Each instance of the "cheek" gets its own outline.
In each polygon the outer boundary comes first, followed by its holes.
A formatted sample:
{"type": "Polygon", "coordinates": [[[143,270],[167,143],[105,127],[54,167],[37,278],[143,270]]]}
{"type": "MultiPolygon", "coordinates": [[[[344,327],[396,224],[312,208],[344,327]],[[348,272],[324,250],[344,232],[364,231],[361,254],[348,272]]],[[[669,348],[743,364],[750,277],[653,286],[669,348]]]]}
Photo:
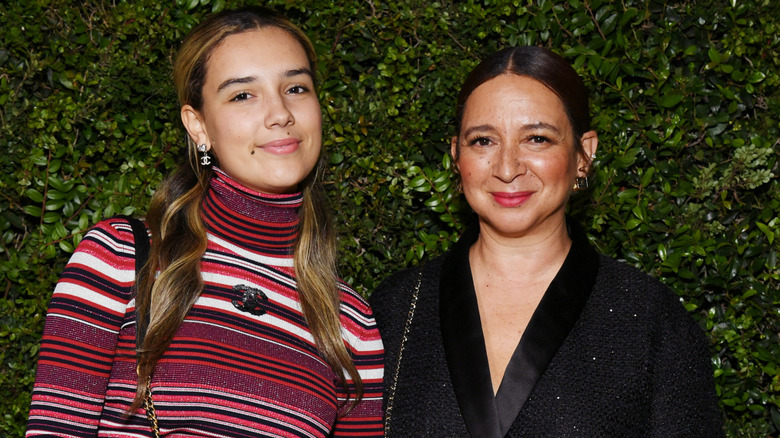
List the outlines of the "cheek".
{"type": "Polygon", "coordinates": [[[219,113],[219,117],[212,117],[208,124],[209,127],[208,132],[211,139],[217,142],[224,141],[237,135],[241,132],[245,123],[245,118],[238,114],[230,114],[224,111],[219,113]]]}
{"type": "Polygon", "coordinates": [[[571,178],[573,180],[577,167],[575,158],[562,153],[560,156],[541,158],[530,163],[529,166],[533,166],[535,174],[542,180],[553,182],[557,180],[568,185],[571,178]]]}
{"type": "Polygon", "coordinates": [[[299,102],[294,104],[294,107],[290,108],[296,120],[296,124],[300,118],[300,122],[305,123],[309,126],[313,126],[315,125],[320,126],[322,119],[322,112],[318,100],[312,99],[305,102],[299,102]]]}
{"type": "Polygon", "coordinates": [[[458,169],[462,179],[480,178],[491,172],[492,161],[490,157],[484,156],[477,156],[462,152],[458,162],[458,169]]]}
{"type": "Polygon", "coordinates": [[[309,124],[309,128],[313,136],[322,137],[322,119],[321,112],[317,109],[311,116],[309,124]]]}
{"type": "Polygon", "coordinates": [[[464,190],[468,189],[472,182],[474,173],[472,166],[468,164],[465,164],[461,161],[458,166],[458,171],[460,175],[461,184],[464,190]]]}

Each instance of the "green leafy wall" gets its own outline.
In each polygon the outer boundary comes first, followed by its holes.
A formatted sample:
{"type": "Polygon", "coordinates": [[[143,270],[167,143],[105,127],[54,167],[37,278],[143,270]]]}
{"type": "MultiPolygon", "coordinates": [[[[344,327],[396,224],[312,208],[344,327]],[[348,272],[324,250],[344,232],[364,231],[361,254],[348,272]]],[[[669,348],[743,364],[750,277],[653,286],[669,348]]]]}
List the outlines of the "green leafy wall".
{"type": "MultiPolygon", "coordinates": [[[[317,43],[326,146],[331,164],[326,182],[340,229],[342,275],[366,295],[390,272],[441,253],[456,239],[468,208],[456,192],[446,153],[453,128],[455,94],[466,73],[486,54],[508,45],[543,45],[572,61],[591,89],[594,120],[601,141],[590,190],[574,198],[572,213],[588,227],[599,249],[653,274],[674,289],[711,339],[713,367],[729,436],[777,436],[780,429],[780,268],[780,191],[777,148],[780,137],[780,2],[773,0],[646,0],[601,1],[502,0],[464,1],[399,0],[271,1],[267,4],[285,12],[317,43]]],[[[243,3],[201,0],[7,0],[0,4],[0,355],[0,435],[21,436],[25,424],[45,308],[58,275],[86,229],[99,220],[119,213],[142,215],[154,189],[182,152],[185,141],[170,80],[171,56],[185,32],[208,12],[243,3]]]]}

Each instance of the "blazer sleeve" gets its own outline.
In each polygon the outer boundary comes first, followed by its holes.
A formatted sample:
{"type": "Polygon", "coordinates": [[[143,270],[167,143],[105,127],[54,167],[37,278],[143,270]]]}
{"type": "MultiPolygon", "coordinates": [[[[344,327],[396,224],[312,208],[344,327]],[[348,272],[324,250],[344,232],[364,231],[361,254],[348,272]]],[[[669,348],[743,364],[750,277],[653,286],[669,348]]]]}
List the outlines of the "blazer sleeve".
{"type": "Polygon", "coordinates": [[[96,436],[117,344],[119,333],[128,311],[135,274],[135,253],[131,228],[125,219],[109,219],[99,223],[85,235],[67,264],[53,293],[48,310],[41,342],[26,436],[48,435],[85,437],[96,436]]]}
{"type": "Polygon", "coordinates": [[[703,332],[686,311],[675,294],[667,290],[665,306],[658,312],[660,316],[656,334],[653,338],[652,391],[652,418],[654,435],[660,437],[697,437],[702,436],[715,437],[724,436],[723,425],[723,416],[718,406],[711,363],[711,355],[708,342],[703,332]]]}

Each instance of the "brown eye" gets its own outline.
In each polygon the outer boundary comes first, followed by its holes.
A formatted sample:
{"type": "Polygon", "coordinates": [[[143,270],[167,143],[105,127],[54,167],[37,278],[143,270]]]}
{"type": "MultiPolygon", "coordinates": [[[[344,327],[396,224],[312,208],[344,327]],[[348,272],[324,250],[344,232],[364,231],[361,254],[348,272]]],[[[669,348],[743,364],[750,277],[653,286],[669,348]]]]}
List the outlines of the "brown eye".
{"type": "Polygon", "coordinates": [[[468,144],[471,146],[487,146],[491,144],[491,142],[489,138],[485,137],[478,137],[469,141],[468,144]]]}
{"type": "Polygon", "coordinates": [[[302,94],[307,92],[310,90],[306,87],[301,85],[297,85],[292,87],[286,92],[289,94],[302,94]]]}
{"type": "Polygon", "coordinates": [[[241,92],[231,99],[231,101],[242,101],[247,99],[250,97],[249,93],[243,92],[241,92]]]}

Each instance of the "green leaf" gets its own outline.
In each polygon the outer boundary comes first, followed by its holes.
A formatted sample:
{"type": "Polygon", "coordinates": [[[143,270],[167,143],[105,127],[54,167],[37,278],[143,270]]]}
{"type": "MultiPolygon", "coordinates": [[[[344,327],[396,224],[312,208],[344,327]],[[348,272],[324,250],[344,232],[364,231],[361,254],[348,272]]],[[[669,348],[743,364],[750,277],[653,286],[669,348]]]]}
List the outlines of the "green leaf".
{"type": "Polygon", "coordinates": [[[43,221],[44,223],[49,224],[59,223],[61,215],[57,212],[48,212],[43,215],[43,221]]]}
{"type": "Polygon", "coordinates": [[[670,108],[676,106],[685,96],[678,94],[670,94],[660,97],[659,103],[662,107],[666,108],[670,108]]]}
{"type": "Polygon", "coordinates": [[[420,187],[427,183],[426,179],[424,175],[419,175],[411,180],[408,185],[410,187],[415,189],[420,187]]]}
{"type": "Polygon", "coordinates": [[[710,46],[708,50],[708,56],[710,60],[714,63],[720,63],[722,58],[721,59],[721,55],[718,52],[715,47],[711,46],[710,46]]]}
{"type": "Polygon", "coordinates": [[[646,170],[642,176],[641,183],[641,187],[646,187],[650,185],[654,174],[655,172],[655,167],[651,167],[646,170]]]}
{"type": "Polygon", "coordinates": [[[211,11],[214,12],[218,12],[224,9],[225,5],[225,0],[214,0],[212,4],[212,8],[211,11]]]}
{"type": "Polygon", "coordinates": [[[658,248],[658,254],[659,258],[663,261],[666,261],[668,255],[666,247],[663,243],[659,243],[658,248]]]}
{"type": "Polygon", "coordinates": [[[634,218],[632,218],[626,221],[626,230],[630,230],[634,229],[639,226],[642,222],[640,219],[634,218]]]}
{"type": "Polygon", "coordinates": [[[754,71],[752,72],[751,72],[747,79],[748,81],[749,82],[753,84],[758,83],[762,81],[766,78],[766,74],[760,71],[754,71]]]}
{"type": "Polygon", "coordinates": [[[21,208],[27,214],[35,217],[39,217],[42,215],[42,211],[41,207],[32,205],[28,205],[21,208]]]}
{"type": "Polygon", "coordinates": [[[74,249],[73,245],[69,242],[65,240],[62,240],[58,242],[59,247],[66,253],[71,253],[75,250],[74,249]]]}
{"type": "Polygon", "coordinates": [[[35,189],[26,189],[25,193],[29,199],[33,201],[34,202],[39,203],[43,201],[43,197],[42,193],[35,189]]]}

